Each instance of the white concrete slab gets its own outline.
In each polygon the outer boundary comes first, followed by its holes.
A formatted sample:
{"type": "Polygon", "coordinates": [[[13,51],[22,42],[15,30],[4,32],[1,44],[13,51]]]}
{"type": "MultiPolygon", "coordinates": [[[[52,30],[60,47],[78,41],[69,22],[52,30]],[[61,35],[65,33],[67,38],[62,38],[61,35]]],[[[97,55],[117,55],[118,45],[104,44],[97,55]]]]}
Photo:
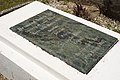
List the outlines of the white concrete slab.
{"type": "MultiPolygon", "coordinates": [[[[35,78],[35,79],[40,80],[109,80],[120,80],[120,68],[119,70],[120,64],[120,41],[108,52],[105,56],[91,71],[88,75],[86,75],[82,73],[71,67],[59,59],[52,56],[47,53],[40,48],[34,45],[27,40],[13,32],[9,29],[11,27],[27,19],[44,11],[48,9],[68,17],[72,19],[77,21],[103,32],[115,37],[119,39],[120,40],[120,34],[114,32],[102,27],[78,17],[75,16],[62,11],[51,7],[36,1],[32,3],[19,9],[4,16],[0,17],[0,44],[0,51],[2,51],[0,54],[1,55],[3,55],[20,67],[22,69],[27,72],[35,78]]],[[[22,80],[20,79],[14,79],[17,80],[22,80]]]]}

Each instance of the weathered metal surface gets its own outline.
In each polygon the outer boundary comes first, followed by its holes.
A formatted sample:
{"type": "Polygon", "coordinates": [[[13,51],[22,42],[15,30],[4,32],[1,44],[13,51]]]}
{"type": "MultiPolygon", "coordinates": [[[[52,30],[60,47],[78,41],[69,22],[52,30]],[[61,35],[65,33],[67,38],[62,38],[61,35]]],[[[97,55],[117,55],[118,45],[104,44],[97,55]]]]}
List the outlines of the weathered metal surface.
{"type": "Polygon", "coordinates": [[[89,72],[97,63],[110,49],[118,40],[115,38],[111,36],[94,29],[82,24],[78,22],[61,15],[52,11],[48,10],[45,11],[25,21],[10,28],[12,31],[20,35],[28,40],[33,43],[33,44],[38,46],[50,54],[60,59],[73,67],[79,71],[85,74],[89,73],[89,72]]]}

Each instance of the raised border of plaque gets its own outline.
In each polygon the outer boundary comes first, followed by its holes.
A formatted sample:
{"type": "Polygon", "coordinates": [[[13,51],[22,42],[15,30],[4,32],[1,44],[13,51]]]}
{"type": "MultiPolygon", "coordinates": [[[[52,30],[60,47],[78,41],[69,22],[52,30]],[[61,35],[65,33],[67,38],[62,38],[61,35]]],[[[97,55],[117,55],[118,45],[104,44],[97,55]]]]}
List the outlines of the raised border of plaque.
{"type": "Polygon", "coordinates": [[[79,22],[73,20],[50,10],[47,10],[43,12],[16,25],[10,28],[12,31],[23,37],[33,44],[38,46],[45,51],[51,55],[52,55],[58,58],[74,68],[81,72],[85,74],[88,74],[91,70],[104,56],[118,41],[118,39],[111,36],[102,32],[85,25],[79,22]]]}

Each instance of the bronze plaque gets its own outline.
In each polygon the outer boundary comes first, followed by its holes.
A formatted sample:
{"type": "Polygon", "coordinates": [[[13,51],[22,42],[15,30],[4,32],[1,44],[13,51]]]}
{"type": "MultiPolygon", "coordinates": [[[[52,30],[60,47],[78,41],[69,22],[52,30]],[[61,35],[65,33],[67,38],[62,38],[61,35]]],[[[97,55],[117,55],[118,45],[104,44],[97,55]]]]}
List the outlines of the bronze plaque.
{"type": "Polygon", "coordinates": [[[60,59],[69,65],[73,67],[79,71],[85,74],[89,73],[89,72],[97,63],[115,44],[115,43],[119,40],[109,35],[94,29],[90,27],[80,23],[76,21],[61,15],[50,10],[47,10],[25,21],[10,28],[12,31],[18,34],[34,44],[38,46],[47,52],[51,55],[60,59]]]}

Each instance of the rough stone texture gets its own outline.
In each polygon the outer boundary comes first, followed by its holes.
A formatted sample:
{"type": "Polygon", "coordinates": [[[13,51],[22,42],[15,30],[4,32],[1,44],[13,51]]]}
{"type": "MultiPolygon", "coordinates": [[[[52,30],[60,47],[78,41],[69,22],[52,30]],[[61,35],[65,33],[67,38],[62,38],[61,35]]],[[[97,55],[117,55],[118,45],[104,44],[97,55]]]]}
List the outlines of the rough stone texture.
{"type": "Polygon", "coordinates": [[[59,14],[49,10],[46,10],[46,11],[39,14],[19,24],[15,26],[10,28],[10,29],[28,40],[34,44],[38,46],[50,54],[56,57],[57,57],[71,66],[84,73],[87,74],[97,63],[108,51],[118,40],[115,38],[106,34],[96,30],[78,22],[61,15],[59,15],[59,14]]]}

